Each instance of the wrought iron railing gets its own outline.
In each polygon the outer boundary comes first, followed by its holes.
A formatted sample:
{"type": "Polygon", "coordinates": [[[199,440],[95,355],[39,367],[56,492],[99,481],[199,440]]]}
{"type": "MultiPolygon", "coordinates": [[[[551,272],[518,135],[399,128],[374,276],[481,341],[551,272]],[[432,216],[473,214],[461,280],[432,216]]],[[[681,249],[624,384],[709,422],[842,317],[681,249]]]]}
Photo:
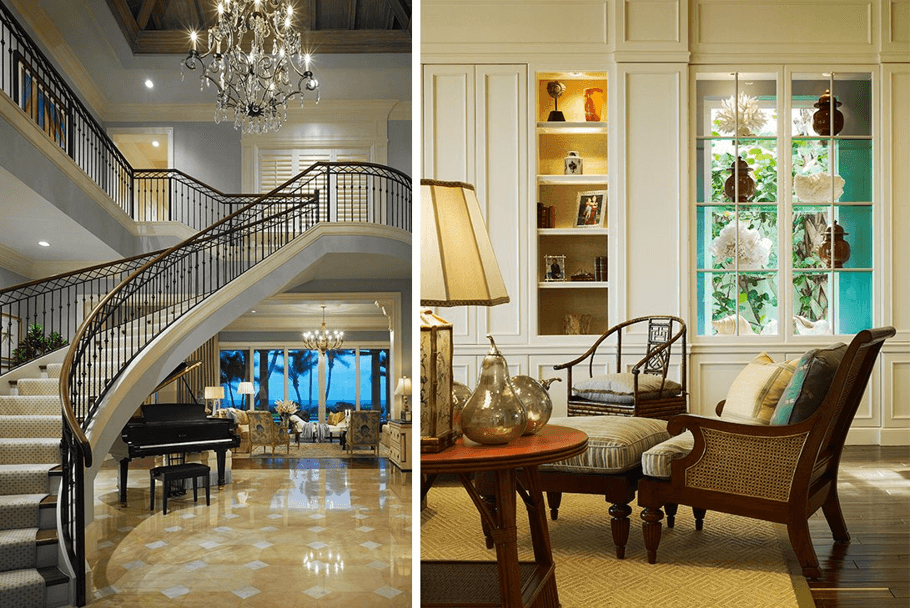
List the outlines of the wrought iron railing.
{"type": "Polygon", "coordinates": [[[112,383],[120,376],[132,360],[158,336],[160,332],[203,301],[320,222],[359,222],[384,225],[411,231],[412,194],[410,177],[392,168],[367,163],[318,163],[292,180],[189,239],[145,262],[104,296],[75,333],[61,372],[61,394],[64,408],[62,513],[65,549],[76,572],[79,606],[85,602],[84,573],[84,469],[92,464],[92,454],[86,431],[112,383]]]}

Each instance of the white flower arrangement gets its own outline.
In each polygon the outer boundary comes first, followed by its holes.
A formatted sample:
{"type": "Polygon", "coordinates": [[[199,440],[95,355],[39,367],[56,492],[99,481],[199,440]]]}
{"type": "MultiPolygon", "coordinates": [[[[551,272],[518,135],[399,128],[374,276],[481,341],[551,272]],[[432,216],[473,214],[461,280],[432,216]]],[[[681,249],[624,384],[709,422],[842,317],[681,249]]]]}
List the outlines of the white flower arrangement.
{"type": "Polygon", "coordinates": [[[772,243],[770,239],[762,236],[758,230],[746,227],[743,223],[734,221],[727,224],[711,244],[710,251],[716,260],[721,261],[729,257],[738,256],[738,266],[740,270],[758,270],[763,268],[768,264],[772,243]]]}
{"type": "Polygon", "coordinates": [[[716,126],[720,132],[733,134],[735,130],[738,137],[753,136],[766,124],[767,120],[760,108],[757,99],[741,92],[738,97],[738,103],[731,97],[722,101],[722,109],[716,114],[716,126]]]}
{"type": "Polygon", "coordinates": [[[829,202],[838,201],[844,190],[845,180],[839,175],[830,176],[831,174],[822,172],[809,175],[796,175],[794,179],[795,192],[799,200],[803,202],[829,202]]]}
{"type": "Polygon", "coordinates": [[[277,413],[282,414],[292,414],[296,412],[299,408],[297,403],[293,401],[289,400],[279,400],[275,402],[275,409],[277,413]]]}

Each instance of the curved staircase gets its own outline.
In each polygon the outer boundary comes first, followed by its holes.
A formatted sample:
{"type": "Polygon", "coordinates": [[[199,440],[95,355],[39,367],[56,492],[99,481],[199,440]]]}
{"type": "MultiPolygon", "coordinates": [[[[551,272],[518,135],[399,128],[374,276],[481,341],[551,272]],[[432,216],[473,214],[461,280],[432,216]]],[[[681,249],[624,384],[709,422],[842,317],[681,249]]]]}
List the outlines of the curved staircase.
{"type": "Polygon", "coordinates": [[[14,394],[0,396],[0,606],[23,608],[58,607],[69,604],[69,578],[58,567],[59,544],[57,531],[56,494],[60,484],[61,470],[60,436],[62,427],[59,376],[61,364],[47,365],[45,377],[22,378],[15,382],[14,394]]]}

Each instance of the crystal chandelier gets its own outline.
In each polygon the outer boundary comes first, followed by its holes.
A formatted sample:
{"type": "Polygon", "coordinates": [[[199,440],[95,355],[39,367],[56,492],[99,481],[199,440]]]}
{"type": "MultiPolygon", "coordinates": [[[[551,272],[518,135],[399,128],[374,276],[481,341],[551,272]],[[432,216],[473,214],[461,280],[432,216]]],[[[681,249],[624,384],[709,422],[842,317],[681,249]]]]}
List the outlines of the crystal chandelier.
{"type": "Polygon", "coordinates": [[[319,100],[319,85],[310,69],[310,55],[301,51],[301,34],[291,26],[293,9],[290,3],[279,0],[220,0],[217,5],[218,19],[216,24],[208,30],[207,49],[201,54],[196,50],[201,41],[197,32],[190,32],[192,48],[181,65],[181,77],[184,66],[192,70],[201,68],[200,87],[215,85],[218,91],[216,100],[215,121],[219,123],[233,115],[235,128],[245,133],[262,133],[278,130],[287,116],[287,100],[299,95],[301,107],[305,91],[315,91],[317,104],[319,100]],[[247,46],[244,41],[248,34],[252,38],[247,46]],[[265,50],[270,43],[270,51],[265,50]]]}
{"type": "Polygon", "coordinates": [[[325,310],[326,306],[322,304],[322,312],[323,318],[320,330],[313,332],[308,331],[303,333],[303,340],[305,348],[312,350],[317,350],[324,354],[327,350],[335,350],[340,349],[344,341],[344,336],[342,331],[331,331],[327,330],[325,319],[325,310]]]}

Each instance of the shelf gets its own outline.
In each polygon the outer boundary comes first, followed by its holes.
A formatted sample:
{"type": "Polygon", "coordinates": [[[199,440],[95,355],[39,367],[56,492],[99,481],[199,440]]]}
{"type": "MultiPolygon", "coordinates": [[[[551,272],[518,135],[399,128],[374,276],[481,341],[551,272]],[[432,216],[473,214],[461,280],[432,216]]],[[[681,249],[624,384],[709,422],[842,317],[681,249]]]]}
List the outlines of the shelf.
{"type": "Polygon", "coordinates": [[[596,134],[607,133],[608,122],[537,122],[537,131],[541,134],[596,134]]]}
{"type": "Polygon", "coordinates": [[[551,175],[537,175],[537,181],[539,185],[598,185],[605,186],[608,180],[607,174],[587,175],[561,175],[553,174],[551,175]]]}
{"type": "Polygon", "coordinates": [[[609,282],[599,281],[540,281],[537,286],[542,289],[604,289],[609,288],[609,282]]]}
{"type": "Polygon", "coordinates": [[[609,229],[605,228],[548,228],[546,229],[538,228],[538,235],[543,237],[544,236],[609,236],[609,229]]]}

